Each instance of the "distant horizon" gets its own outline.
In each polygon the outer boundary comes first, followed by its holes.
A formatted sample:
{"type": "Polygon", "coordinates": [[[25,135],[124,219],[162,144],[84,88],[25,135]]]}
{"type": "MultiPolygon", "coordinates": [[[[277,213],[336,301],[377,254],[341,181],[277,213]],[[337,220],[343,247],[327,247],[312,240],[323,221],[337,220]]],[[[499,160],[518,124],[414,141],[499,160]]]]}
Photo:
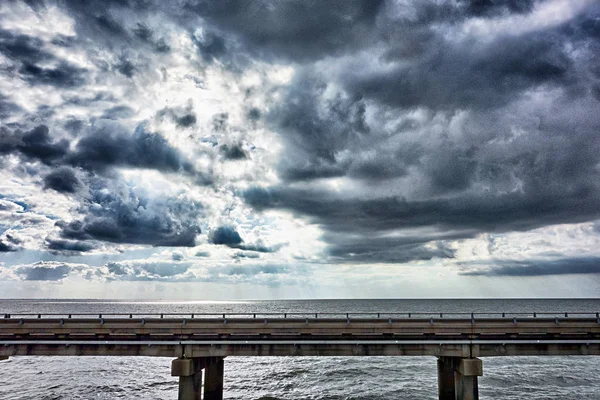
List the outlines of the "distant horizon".
{"type": "Polygon", "coordinates": [[[202,300],[166,299],[153,299],[149,298],[145,299],[107,298],[13,298],[0,298],[0,301],[95,301],[113,301],[136,302],[163,302],[186,303],[230,303],[241,302],[264,301],[321,301],[338,300],[342,301],[351,300],[541,300],[600,300],[600,297],[572,297],[568,298],[554,297],[548,297],[544,298],[538,297],[498,297],[494,298],[484,297],[475,297],[457,298],[459,297],[421,298],[417,297],[411,298],[320,298],[289,298],[267,299],[206,299],[202,300]]]}

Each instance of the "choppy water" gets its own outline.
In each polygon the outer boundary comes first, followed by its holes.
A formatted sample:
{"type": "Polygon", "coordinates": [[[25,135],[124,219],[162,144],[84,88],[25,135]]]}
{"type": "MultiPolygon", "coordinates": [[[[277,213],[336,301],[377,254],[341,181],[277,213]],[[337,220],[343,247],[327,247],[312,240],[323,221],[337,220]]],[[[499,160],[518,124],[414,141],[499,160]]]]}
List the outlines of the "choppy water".
{"type": "MultiPolygon", "coordinates": [[[[433,399],[437,397],[436,361],[434,357],[298,357],[227,357],[225,367],[225,399],[285,399],[344,400],[433,399]]],[[[177,379],[170,376],[170,359],[136,357],[14,357],[0,363],[0,400],[26,399],[177,399],[177,379]]],[[[61,301],[14,301],[0,300],[0,313],[202,313],[305,312],[479,312],[600,312],[600,300],[528,300],[335,300],[224,302],[220,303],[194,302],[61,301]]],[[[486,399],[600,399],[600,357],[502,357],[484,359],[484,375],[480,380],[480,398],[486,399]]]]}

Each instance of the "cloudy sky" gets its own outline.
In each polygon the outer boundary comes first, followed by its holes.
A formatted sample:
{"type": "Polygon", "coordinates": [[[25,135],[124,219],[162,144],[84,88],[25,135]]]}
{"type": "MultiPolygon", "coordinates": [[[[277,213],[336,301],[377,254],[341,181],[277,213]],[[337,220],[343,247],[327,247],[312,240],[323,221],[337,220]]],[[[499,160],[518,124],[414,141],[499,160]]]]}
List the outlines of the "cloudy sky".
{"type": "Polygon", "coordinates": [[[600,3],[593,0],[285,0],[210,0],[8,1],[0,4],[0,297],[60,297],[197,299],[369,297],[585,297],[600,295],[600,3]]]}

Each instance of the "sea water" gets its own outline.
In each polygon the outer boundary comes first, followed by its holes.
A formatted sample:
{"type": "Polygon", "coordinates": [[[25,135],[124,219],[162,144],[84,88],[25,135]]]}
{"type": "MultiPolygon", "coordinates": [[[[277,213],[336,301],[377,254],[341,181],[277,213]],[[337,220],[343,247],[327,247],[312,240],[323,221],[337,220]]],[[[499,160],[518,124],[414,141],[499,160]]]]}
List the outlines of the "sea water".
{"type": "MultiPolygon", "coordinates": [[[[436,359],[430,357],[226,357],[224,382],[226,399],[283,399],[346,400],[437,399],[436,359]]],[[[0,300],[0,314],[12,313],[244,313],[303,312],[307,313],[330,312],[340,313],[353,312],[432,312],[448,314],[462,312],[510,313],[525,312],[600,312],[600,299],[551,299],[473,300],[469,299],[419,300],[387,300],[310,300],[288,301],[198,302],[65,300],[0,300]]],[[[0,363],[0,400],[25,399],[177,399],[178,380],[170,375],[170,359],[143,357],[13,357],[0,363]]],[[[560,357],[501,357],[483,358],[484,376],[479,378],[480,399],[600,399],[600,357],[564,356],[560,357]]]]}

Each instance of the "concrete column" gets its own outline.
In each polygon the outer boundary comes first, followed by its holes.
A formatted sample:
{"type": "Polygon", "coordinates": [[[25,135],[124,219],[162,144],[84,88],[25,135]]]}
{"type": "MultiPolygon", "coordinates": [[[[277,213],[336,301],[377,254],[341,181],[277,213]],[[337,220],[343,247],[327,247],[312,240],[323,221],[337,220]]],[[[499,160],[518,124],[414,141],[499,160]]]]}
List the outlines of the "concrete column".
{"type": "Polygon", "coordinates": [[[192,359],[180,358],[172,361],[172,367],[171,376],[179,376],[179,385],[178,400],[201,400],[202,378],[202,369],[204,366],[204,360],[200,359],[192,359]]]}
{"type": "Polygon", "coordinates": [[[454,361],[452,357],[439,357],[437,361],[438,385],[438,394],[439,400],[455,400],[455,392],[454,361]]]}
{"type": "Polygon", "coordinates": [[[223,389],[224,367],[224,359],[219,357],[218,357],[210,364],[206,366],[205,373],[204,400],[223,400],[223,389]]]}
{"type": "Polygon", "coordinates": [[[202,372],[201,371],[191,376],[180,376],[179,381],[178,400],[201,400],[202,378],[202,372]]]}
{"type": "Polygon", "coordinates": [[[478,376],[483,376],[482,360],[475,358],[468,359],[461,359],[456,370],[454,375],[456,400],[479,400],[478,389],[478,376]]]}
{"type": "Polygon", "coordinates": [[[483,375],[482,360],[475,358],[445,357],[439,357],[437,365],[438,367],[438,395],[440,400],[478,400],[478,381],[477,377],[483,375]]]}

